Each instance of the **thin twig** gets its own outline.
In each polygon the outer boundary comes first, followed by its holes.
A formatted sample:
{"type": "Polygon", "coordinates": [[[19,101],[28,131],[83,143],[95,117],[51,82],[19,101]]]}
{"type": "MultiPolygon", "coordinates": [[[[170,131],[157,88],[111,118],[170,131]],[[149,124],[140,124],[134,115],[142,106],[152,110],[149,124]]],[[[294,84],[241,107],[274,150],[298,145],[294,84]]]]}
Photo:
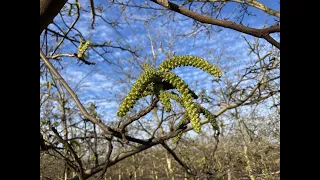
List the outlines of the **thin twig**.
{"type": "Polygon", "coordinates": [[[68,142],[64,140],[63,139],[59,134],[55,128],[53,127],[51,128],[54,133],[58,139],[68,150],[72,155],[78,164],[80,179],[80,180],[84,180],[84,172],[81,160],[79,158],[76,153],[68,142]]]}

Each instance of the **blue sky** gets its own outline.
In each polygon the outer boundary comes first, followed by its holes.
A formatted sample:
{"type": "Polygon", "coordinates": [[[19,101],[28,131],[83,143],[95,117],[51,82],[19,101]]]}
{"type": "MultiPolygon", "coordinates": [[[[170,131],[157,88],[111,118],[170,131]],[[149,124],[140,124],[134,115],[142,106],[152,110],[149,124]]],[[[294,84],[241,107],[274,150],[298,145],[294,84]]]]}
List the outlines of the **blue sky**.
{"type": "MultiPolygon", "coordinates": [[[[173,40],[174,35],[189,32],[193,22],[194,21],[176,13],[176,19],[183,19],[183,21],[177,21],[164,26],[160,23],[166,18],[159,18],[149,22],[149,33],[143,21],[130,22],[130,28],[125,22],[123,18],[119,18],[120,26],[117,31],[97,17],[96,21],[99,25],[95,26],[95,30],[90,30],[91,17],[90,13],[84,13],[75,27],[85,36],[98,43],[110,41],[112,45],[118,45],[114,42],[119,41],[123,44],[128,44],[133,47],[140,47],[138,54],[141,56],[136,60],[142,62],[144,57],[152,58],[152,53],[148,34],[154,40],[158,42],[157,47],[159,48],[159,42],[162,41],[164,49],[168,49],[168,42],[173,43],[172,51],[179,55],[193,55],[202,57],[214,64],[218,64],[222,71],[231,68],[224,76],[227,76],[244,67],[256,57],[248,55],[248,51],[246,43],[242,38],[243,34],[229,29],[224,29],[220,32],[214,32],[210,39],[203,32],[189,38],[177,37],[173,40]],[[223,54],[219,60],[218,56],[221,54],[223,54]]],[[[97,62],[95,66],[78,65],[76,59],[64,58],[63,62],[66,67],[61,73],[64,78],[70,83],[71,87],[80,87],[77,92],[80,98],[83,103],[94,102],[99,106],[100,113],[107,119],[117,119],[116,115],[116,111],[119,105],[118,101],[128,92],[131,85],[120,83],[119,79],[125,78],[115,65],[111,65],[105,61],[91,50],[89,61],[97,62]]],[[[200,70],[190,67],[177,68],[173,71],[187,82],[191,88],[199,92],[204,89],[218,88],[217,84],[211,82],[212,77],[200,70]],[[201,83],[196,84],[194,80],[198,80],[201,83]]],[[[113,53],[109,53],[105,57],[109,61],[121,65],[125,71],[132,75],[131,82],[132,84],[141,72],[139,68],[129,64],[128,61],[132,61],[132,55],[127,52],[119,50],[113,50],[113,53]]],[[[249,8],[257,17],[250,17],[242,23],[261,29],[267,18],[269,25],[273,23],[273,17],[268,16],[263,12],[252,8],[249,8]]],[[[138,12],[136,8],[127,8],[126,13],[127,17],[144,19],[152,16],[152,13],[159,13],[158,11],[141,9],[138,12]]],[[[119,17],[119,9],[113,8],[103,13],[103,17],[109,20],[113,20],[119,17]]],[[[279,6],[278,1],[263,0],[265,1],[259,1],[274,9],[279,10],[279,6]]],[[[76,47],[66,43],[61,50],[64,53],[76,52],[76,47]]],[[[157,66],[165,59],[165,55],[158,49],[155,49],[158,53],[157,66]]],[[[234,4],[232,4],[221,13],[227,16],[234,4]]],[[[80,0],[81,5],[87,9],[88,0],[80,0]]],[[[95,1],[95,5],[108,4],[106,1],[95,1]]],[[[65,19],[68,25],[72,24],[73,18],[65,19]]],[[[161,7],[151,2],[148,2],[154,7],[161,7]]],[[[56,17],[55,22],[61,22],[60,18],[56,17]]],[[[50,25],[49,28],[55,29],[55,25],[50,25]]],[[[134,1],[138,4],[144,1],[134,1]]],[[[252,37],[244,36],[246,37],[252,40],[252,37]]],[[[182,1],[172,1],[177,3],[182,1]]],[[[75,33],[71,32],[71,36],[75,33]]]]}

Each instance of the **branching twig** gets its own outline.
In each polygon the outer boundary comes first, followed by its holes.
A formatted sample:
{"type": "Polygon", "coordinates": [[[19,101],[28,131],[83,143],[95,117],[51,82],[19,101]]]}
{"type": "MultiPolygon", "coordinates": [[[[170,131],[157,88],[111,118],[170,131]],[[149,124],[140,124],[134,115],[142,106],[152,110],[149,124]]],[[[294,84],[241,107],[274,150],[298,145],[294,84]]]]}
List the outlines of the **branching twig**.
{"type": "Polygon", "coordinates": [[[91,28],[94,29],[95,18],[96,14],[95,11],[94,0],[90,0],[91,11],[92,17],[91,28]]]}
{"type": "Polygon", "coordinates": [[[172,149],[164,142],[160,144],[173,156],[173,157],[185,170],[189,175],[194,176],[195,176],[191,171],[191,169],[181,160],[180,159],[172,149]]]}
{"type": "Polygon", "coordinates": [[[89,114],[80,101],[77,96],[68,84],[54,67],[49,60],[45,55],[41,49],[40,50],[40,56],[48,68],[49,69],[51,70],[56,77],[62,84],[63,85],[74,100],[81,112],[85,117],[87,119],[96,124],[105,132],[109,134],[110,134],[111,128],[102,123],[102,121],[97,119],[91,115],[89,114]]]}
{"type": "Polygon", "coordinates": [[[141,111],[137,114],[136,115],[129,118],[121,124],[119,128],[120,132],[122,132],[128,125],[144,116],[150,112],[155,106],[156,108],[157,103],[159,100],[158,98],[154,98],[152,101],[152,102],[148,107],[141,111]]]}
{"type": "Polygon", "coordinates": [[[72,155],[78,164],[80,179],[80,180],[84,180],[84,173],[82,163],[81,161],[74,150],[73,149],[69,143],[62,138],[54,127],[51,128],[54,133],[58,139],[68,150],[72,155]]]}
{"type": "Polygon", "coordinates": [[[100,176],[100,179],[102,180],[104,175],[107,170],[109,163],[111,154],[113,149],[112,140],[112,135],[109,142],[108,140],[108,150],[107,152],[105,165],[102,172],[100,176]]]}
{"type": "Polygon", "coordinates": [[[280,18],[280,12],[270,8],[265,5],[261,3],[256,0],[214,0],[216,1],[208,0],[192,0],[192,2],[207,2],[214,3],[218,2],[222,3],[235,2],[241,4],[247,5],[261,10],[265,12],[270,15],[276,16],[276,17],[280,18]]]}
{"type": "Polygon", "coordinates": [[[76,5],[75,5],[77,9],[77,16],[76,18],[68,29],[66,33],[63,34],[66,36],[62,37],[62,38],[56,47],[51,54],[53,55],[56,51],[61,45],[69,33],[73,28],[79,19],[80,17],[80,10],[79,5],[77,2],[76,5]]]}

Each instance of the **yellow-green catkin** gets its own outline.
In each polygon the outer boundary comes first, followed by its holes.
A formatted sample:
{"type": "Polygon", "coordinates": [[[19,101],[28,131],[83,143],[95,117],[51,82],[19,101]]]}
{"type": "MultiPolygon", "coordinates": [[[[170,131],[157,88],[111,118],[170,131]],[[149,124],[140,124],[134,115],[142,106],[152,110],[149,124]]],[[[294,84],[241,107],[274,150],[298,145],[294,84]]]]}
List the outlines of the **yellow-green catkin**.
{"type": "Polygon", "coordinates": [[[151,83],[147,85],[147,86],[143,92],[143,94],[142,92],[139,98],[141,98],[145,97],[149,95],[152,95],[153,93],[153,84],[154,84],[152,81],[151,83]]]}
{"type": "Polygon", "coordinates": [[[80,44],[78,48],[78,58],[83,58],[84,54],[87,50],[90,44],[90,41],[86,41],[83,46],[83,42],[81,38],[80,39],[80,44]]]}
{"type": "MultiPolygon", "coordinates": [[[[163,85],[161,83],[151,82],[150,82],[145,89],[143,93],[141,93],[141,97],[140,98],[150,95],[155,94],[155,95],[159,95],[159,91],[163,89],[163,85]]],[[[142,63],[142,68],[143,66],[144,71],[156,71],[155,69],[146,63],[142,63]]],[[[158,72],[155,72],[154,81],[158,76],[159,78],[158,72]]]]}
{"type": "Polygon", "coordinates": [[[174,86],[178,91],[181,95],[183,100],[183,105],[190,119],[190,121],[194,129],[197,133],[199,133],[201,129],[200,120],[200,115],[194,102],[193,103],[193,98],[191,93],[189,91],[188,85],[178,76],[171,72],[166,72],[162,73],[163,80],[165,80],[174,86]]]}
{"type": "Polygon", "coordinates": [[[177,136],[173,137],[173,139],[172,139],[174,143],[177,143],[181,138],[183,134],[181,131],[177,136]]]}
{"type": "Polygon", "coordinates": [[[164,92],[166,95],[167,96],[171,99],[179,103],[180,106],[183,106],[183,101],[181,97],[177,94],[173,92],[164,92]]]}
{"type": "MultiPolygon", "coordinates": [[[[183,124],[184,124],[188,116],[185,114],[181,119],[179,123],[176,125],[175,130],[176,130],[183,124]]],[[[182,131],[178,134],[178,135],[173,138],[173,142],[175,142],[175,143],[179,141],[183,134],[182,131]]]]}
{"type": "Polygon", "coordinates": [[[183,55],[179,56],[175,56],[171,58],[167,59],[160,64],[158,68],[159,72],[162,72],[169,71],[177,67],[184,66],[192,66],[200,69],[216,77],[220,77],[219,78],[222,76],[222,72],[215,66],[211,64],[206,60],[202,58],[196,56],[186,55],[183,55]]]}
{"type": "Polygon", "coordinates": [[[214,130],[219,131],[219,127],[213,114],[205,108],[201,107],[199,108],[201,108],[201,112],[208,120],[212,126],[214,130]]]}
{"type": "MultiPolygon", "coordinates": [[[[214,76],[219,78],[222,76],[222,72],[218,68],[202,58],[194,56],[186,55],[182,56],[175,56],[166,60],[160,64],[157,71],[152,67],[146,63],[142,64],[144,71],[137,80],[132,87],[130,91],[124,99],[124,100],[120,105],[118,110],[117,115],[121,117],[125,116],[129,109],[133,107],[137,100],[143,97],[153,94],[157,96],[167,112],[171,111],[170,99],[177,101],[179,105],[184,107],[186,111],[185,118],[190,119],[191,125],[198,134],[201,130],[200,117],[200,111],[207,118],[212,125],[215,130],[218,130],[218,126],[213,115],[206,109],[197,104],[192,101],[198,97],[193,91],[189,89],[187,84],[178,76],[169,71],[177,67],[184,66],[192,66],[200,69],[214,76]],[[180,96],[172,92],[165,92],[169,89],[163,85],[168,83],[171,84],[174,88],[178,90],[180,96]]],[[[87,49],[89,45],[87,41],[82,47],[83,42],[80,41],[79,52],[83,52],[87,49]]],[[[176,137],[181,138],[182,132],[176,137]]]]}
{"type": "Polygon", "coordinates": [[[161,90],[159,92],[159,99],[161,103],[166,111],[166,112],[170,112],[171,110],[171,105],[169,96],[167,96],[167,93],[165,91],[161,90]]]}
{"type": "Polygon", "coordinates": [[[136,102],[137,100],[141,98],[141,95],[145,90],[149,83],[151,83],[156,76],[157,74],[154,68],[153,68],[149,66],[145,65],[146,67],[143,69],[145,70],[136,81],[133,85],[129,92],[124,99],[124,100],[120,105],[118,109],[117,115],[120,117],[122,117],[126,115],[126,114],[133,106],[136,102]]]}

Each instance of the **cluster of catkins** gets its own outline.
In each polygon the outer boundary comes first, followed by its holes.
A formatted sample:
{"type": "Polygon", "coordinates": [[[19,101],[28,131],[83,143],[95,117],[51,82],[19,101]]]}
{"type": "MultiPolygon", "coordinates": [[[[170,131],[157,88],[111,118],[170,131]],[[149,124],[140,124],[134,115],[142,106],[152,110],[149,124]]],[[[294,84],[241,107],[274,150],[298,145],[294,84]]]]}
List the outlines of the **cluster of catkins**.
{"type": "Polygon", "coordinates": [[[143,66],[144,71],[136,81],[132,87],[130,91],[126,96],[123,101],[120,105],[118,109],[117,115],[121,117],[125,116],[128,111],[133,107],[137,100],[148,95],[154,94],[158,96],[161,103],[164,107],[167,112],[171,112],[171,106],[170,99],[177,101],[180,105],[184,107],[186,111],[186,115],[184,118],[190,119],[191,124],[196,132],[200,132],[201,128],[200,119],[200,113],[203,113],[208,120],[213,123],[214,117],[209,111],[203,108],[196,104],[193,100],[197,97],[193,91],[189,89],[188,85],[178,76],[169,71],[177,67],[184,66],[192,66],[201,69],[206,72],[214,76],[219,78],[222,76],[222,72],[215,66],[211,64],[207,61],[199,57],[187,55],[181,56],[175,56],[171,58],[167,59],[160,64],[157,70],[145,63],[141,66],[143,66]],[[171,92],[167,92],[162,83],[168,83],[172,85],[179,93],[181,97],[171,92]]]}
{"type": "Polygon", "coordinates": [[[83,45],[83,42],[81,38],[80,39],[80,44],[78,48],[78,55],[77,55],[80,59],[84,57],[84,54],[87,50],[90,44],[90,41],[86,41],[83,45]]]}

